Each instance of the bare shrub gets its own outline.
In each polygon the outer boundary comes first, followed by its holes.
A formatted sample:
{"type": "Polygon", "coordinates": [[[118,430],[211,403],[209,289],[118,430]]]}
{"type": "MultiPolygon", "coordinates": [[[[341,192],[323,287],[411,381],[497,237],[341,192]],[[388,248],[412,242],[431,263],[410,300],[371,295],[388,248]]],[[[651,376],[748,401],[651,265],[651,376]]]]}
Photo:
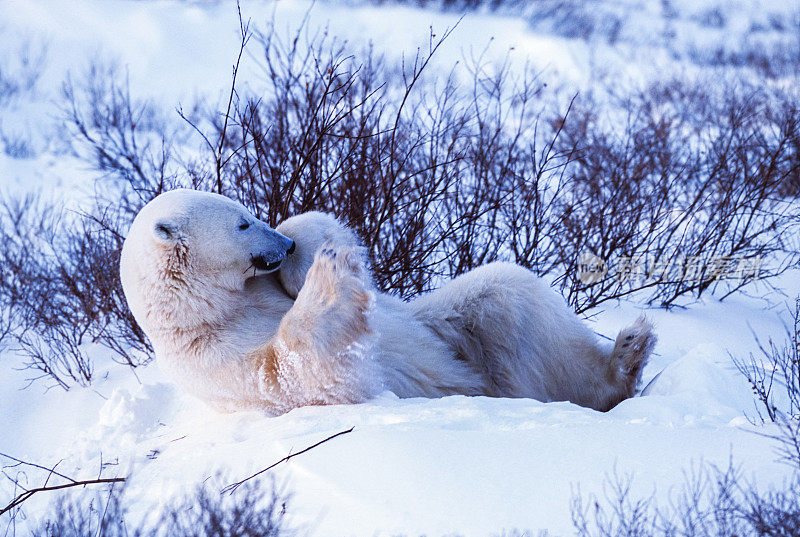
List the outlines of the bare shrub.
{"type": "MultiPolygon", "coordinates": [[[[506,216],[517,219],[515,226],[530,224],[511,208],[514,194],[522,194],[515,207],[540,194],[529,182],[541,179],[546,170],[555,169],[561,156],[550,146],[548,151],[538,151],[536,131],[537,98],[543,87],[531,71],[511,81],[507,66],[490,73],[478,57],[472,68],[473,87],[461,88],[451,75],[438,86],[423,82],[423,72],[445,37],[431,38],[426,50],[404,65],[390,66],[370,51],[359,57],[328,35],[307,36],[300,34],[284,41],[271,32],[257,35],[257,42],[263,47],[265,92],[236,101],[231,132],[225,132],[225,116],[212,118],[214,131],[205,139],[226,141],[225,169],[220,171],[219,158],[212,154],[205,167],[196,165],[191,171],[192,181],[236,198],[272,226],[290,215],[311,210],[331,211],[353,227],[365,241],[373,257],[376,281],[383,290],[407,297],[432,288],[444,277],[451,277],[500,256],[510,232],[501,220],[506,216]]],[[[534,248],[527,239],[521,247],[530,258],[534,248]]]]}
{"type": "Polygon", "coordinates": [[[141,206],[161,192],[177,185],[176,175],[179,168],[172,158],[173,145],[180,140],[179,131],[151,101],[132,98],[127,77],[116,65],[93,61],[77,84],[70,75],[62,87],[64,123],[70,137],[72,150],[93,165],[103,176],[96,186],[101,189],[97,197],[100,201],[115,200],[114,211],[132,217],[141,206]]]}
{"type": "Polygon", "coordinates": [[[757,340],[760,351],[758,356],[751,354],[745,359],[732,358],[739,371],[745,376],[750,385],[754,395],[756,413],[752,420],[755,423],[772,422],[778,426],[779,432],[770,436],[779,442],[781,458],[800,471],[800,296],[790,310],[791,322],[787,330],[787,338],[786,342],[776,343],[771,339],[765,344],[757,340]]]}
{"type": "MultiPolygon", "coordinates": [[[[466,10],[470,10],[485,9],[506,11],[523,9],[527,3],[523,0],[369,0],[369,3],[375,5],[391,5],[400,4],[409,5],[417,7],[426,7],[442,9],[448,11],[462,12],[466,10]]],[[[360,0],[333,0],[346,5],[362,5],[364,2],[360,0]]]]}
{"type": "Polygon", "coordinates": [[[754,280],[768,281],[792,262],[797,248],[789,244],[797,222],[797,204],[788,203],[798,176],[798,113],[794,94],[753,93],[746,88],[718,95],[698,84],[666,82],[612,104],[583,96],[561,111],[536,72],[487,63],[482,56],[467,58],[466,69],[436,78],[426,70],[449,31],[430,40],[412,59],[393,65],[369,49],[357,51],[326,33],[303,29],[283,39],[272,28],[252,34],[242,21],[240,59],[247,45],[262,70],[244,89],[237,88],[238,59],[231,90],[221,110],[178,112],[185,122],[168,121],[152,104],[133,98],[120,71],[96,64],[79,83],[68,81],[63,90],[73,149],[100,172],[92,205],[80,219],[70,218],[66,233],[52,233],[57,225],[35,220],[44,209],[7,211],[9,220],[27,218],[25,226],[5,226],[2,238],[21,247],[0,253],[6,267],[0,297],[11,309],[0,328],[30,358],[29,363],[64,386],[90,381],[92,368],[83,348],[88,341],[110,348],[128,365],[140,364],[151,348],[127,310],[117,274],[119,249],[132,218],[147,201],[176,185],[198,188],[232,196],[272,226],[292,215],[315,209],[333,213],[356,230],[369,248],[378,288],[407,299],[480,265],[499,259],[519,263],[555,283],[579,313],[626,296],[667,307],[711,292],[722,298],[754,280]],[[581,277],[580,262],[587,251],[614,265],[608,273],[588,282],[581,277]],[[624,278],[624,259],[663,265],[660,271],[624,278]],[[198,139],[206,149],[183,162],[172,156],[198,139]],[[28,235],[39,226],[54,240],[33,240],[28,235]],[[36,301],[51,300],[64,315],[51,314],[36,301]],[[700,275],[686,275],[694,258],[701,258],[700,275]],[[751,271],[738,264],[756,259],[766,264],[751,271]],[[742,276],[732,281],[721,277],[731,271],[742,276]]]}
{"type": "MultiPolygon", "coordinates": [[[[42,74],[46,62],[47,52],[47,47],[29,40],[23,42],[15,52],[3,58],[0,62],[0,108],[8,106],[23,94],[34,92],[42,74]]],[[[0,36],[4,30],[0,28],[0,36]]]]}
{"type": "Polygon", "coordinates": [[[783,486],[761,491],[755,485],[743,478],[740,472],[730,465],[723,470],[710,466],[693,471],[667,501],[659,502],[654,495],[643,498],[636,497],[631,490],[631,479],[615,476],[608,480],[605,497],[599,498],[592,496],[585,498],[579,492],[573,495],[571,509],[573,525],[579,537],[762,537],[766,536],[785,537],[796,535],[800,528],[800,479],[796,476],[783,486]]]}
{"type": "MultiPolygon", "coordinates": [[[[600,38],[610,44],[614,44],[618,41],[623,30],[623,26],[627,15],[624,10],[618,9],[624,5],[594,0],[538,0],[527,5],[524,13],[531,26],[535,28],[544,28],[548,31],[564,37],[588,40],[600,38]]],[[[629,9],[636,9],[629,5],[629,9]]]]}
{"type": "Polygon", "coordinates": [[[259,481],[247,482],[241,493],[234,497],[219,494],[208,485],[199,486],[193,494],[166,507],[156,519],[137,520],[132,518],[124,501],[124,487],[112,488],[105,496],[97,495],[92,498],[69,496],[63,496],[56,502],[52,512],[32,534],[36,537],[93,537],[97,535],[112,537],[189,537],[199,535],[225,537],[276,537],[294,534],[284,520],[288,498],[271,482],[270,486],[259,481]]]}
{"type": "Polygon", "coordinates": [[[775,422],[779,432],[763,434],[777,442],[780,460],[788,465],[790,471],[784,484],[760,489],[731,464],[723,470],[710,465],[694,469],[667,502],[659,502],[652,496],[641,498],[632,493],[632,479],[615,475],[607,481],[605,497],[583,497],[579,491],[573,495],[571,510],[574,527],[580,537],[600,536],[605,537],[762,537],[767,536],[788,537],[800,534],[800,404],[800,297],[792,311],[792,322],[786,343],[761,345],[761,357],[742,361],[734,359],[736,365],[752,386],[758,412],[756,423],[775,422]]]}
{"type": "Polygon", "coordinates": [[[703,92],[709,111],[688,110],[665,84],[628,99],[621,107],[628,120],[622,128],[597,118],[598,113],[620,114],[618,110],[590,100],[578,104],[578,111],[558,116],[550,128],[537,120],[546,113],[536,76],[513,79],[504,65],[491,74],[478,58],[472,66],[473,87],[467,93],[448,79],[439,93],[414,88],[427,57],[396,77],[406,84],[392,89],[388,68],[370,56],[359,65],[333,43],[313,39],[301,50],[296,37],[288,48],[270,34],[261,38],[271,101],[255,96],[236,109],[240,134],[232,139],[226,190],[273,224],[291,214],[313,209],[336,213],[360,232],[372,252],[379,287],[407,298],[488,261],[506,258],[552,278],[579,312],[632,293],[665,307],[688,295],[698,297],[710,290],[727,295],[755,280],[766,281],[790,265],[797,246],[783,242],[784,233],[797,225],[797,207],[785,202],[787,186],[798,177],[796,101],[791,96],[773,107],[774,96],[755,95],[745,88],[721,96],[703,92]],[[606,260],[626,259],[664,264],[659,273],[645,281],[619,278],[619,271],[587,286],[580,278],[577,263],[587,250],[606,260]],[[391,93],[402,96],[398,106],[391,93]]]}
{"type": "Polygon", "coordinates": [[[98,343],[113,351],[120,363],[135,367],[146,360],[149,344],[128,310],[120,285],[117,268],[123,235],[111,231],[121,223],[111,221],[108,216],[103,220],[67,214],[33,195],[20,199],[6,200],[0,207],[0,240],[3,244],[0,291],[7,314],[5,332],[10,345],[28,357],[27,366],[65,388],[74,382],[85,386],[92,380],[93,367],[82,346],[91,343],[98,343]]]}
{"type": "MultiPolygon", "coordinates": [[[[621,3],[605,2],[598,0],[537,0],[533,1],[519,0],[371,0],[367,3],[379,5],[397,4],[431,8],[460,13],[471,11],[487,10],[511,16],[524,17],[532,27],[550,32],[564,37],[589,40],[598,38],[612,44],[619,39],[626,16],[625,8],[632,9],[641,8],[641,4],[616,5],[621,3]]],[[[362,3],[357,0],[332,0],[337,2],[352,5],[362,3]]]]}
{"type": "Polygon", "coordinates": [[[17,132],[11,133],[4,129],[0,122],[0,143],[2,143],[4,153],[10,157],[17,159],[28,159],[34,157],[37,153],[30,133],[26,133],[17,132]]]}
{"type": "Polygon", "coordinates": [[[634,497],[631,491],[631,479],[615,475],[613,479],[609,479],[606,484],[608,488],[603,501],[592,497],[586,502],[579,490],[573,494],[571,505],[571,513],[573,525],[579,537],[589,537],[595,535],[606,537],[652,537],[651,533],[654,522],[653,503],[652,497],[641,499],[634,497]]]}
{"type": "Polygon", "coordinates": [[[713,28],[724,28],[728,23],[727,16],[720,6],[715,6],[704,9],[695,15],[695,19],[703,26],[713,28]]]}
{"type": "MultiPolygon", "coordinates": [[[[753,22],[748,30],[740,34],[733,44],[689,44],[685,55],[695,64],[705,67],[716,67],[730,71],[735,70],[750,71],[762,79],[774,80],[781,79],[795,80],[800,74],[800,13],[796,9],[792,12],[768,13],[766,20],[753,22]]],[[[714,26],[716,17],[712,15],[709,22],[714,26]]],[[[719,12],[719,8],[714,8],[707,13],[719,12]]]]}
{"type": "Polygon", "coordinates": [[[769,421],[776,422],[781,414],[800,420],[800,296],[795,302],[794,308],[790,310],[793,324],[787,329],[788,342],[776,344],[771,338],[766,344],[759,342],[760,356],[751,355],[744,361],[734,359],[740,372],[745,375],[756,397],[756,407],[759,422],[769,421]]]}
{"type": "Polygon", "coordinates": [[[90,499],[84,498],[77,499],[66,494],[59,497],[54,503],[51,514],[42,522],[39,528],[33,530],[31,534],[38,537],[93,537],[99,535],[106,537],[118,537],[137,536],[141,534],[127,525],[125,518],[127,511],[121,502],[119,489],[110,488],[105,498],[99,494],[90,499]]]}
{"type": "Polygon", "coordinates": [[[800,39],[764,42],[763,40],[752,37],[746,37],[735,46],[690,46],[687,53],[692,62],[702,67],[717,67],[731,69],[749,69],[767,79],[796,78],[800,73],[800,39]]]}
{"type": "Polygon", "coordinates": [[[576,154],[567,166],[571,194],[560,199],[558,212],[562,226],[558,257],[564,268],[556,282],[580,312],[609,300],[635,293],[650,303],[668,308],[684,297],[699,297],[710,290],[722,298],[754,281],[766,282],[793,264],[798,246],[791,237],[798,224],[798,207],[785,198],[798,174],[797,146],[799,114],[793,97],[784,102],[737,82],[721,95],[694,84],[661,82],[638,95],[625,97],[617,109],[602,106],[591,98],[578,104],[559,141],[576,154]],[[604,278],[584,284],[576,265],[582,252],[588,251],[614,265],[604,278]]]}
{"type": "MultiPolygon", "coordinates": [[[[9,54],[0,60],[0,112],[12,108],[22,95],[32,96],[36,92],[38,83],[43,71],[47,53],[46,46],[34,44],[31,40],[27,40],[9,54]]],[[[25,159],[33,157],[37,153],[32,135],[17,128],[11,128],[3,122],[3,117],[7,118],[7,114],[0,114],[0,143],[3,153],[13,158],[25,159]]],[[[4,35],[4,30],[0,27],[0,37],[4,35]]]]}
{"type": "Polygon", "coordinates": [[[175,184],[168,175],[170,141],[168,131],[150,104],[131,99],[127,86],[114,68],[94,64],[80,86],[68,80],[64,87],[65,111],[76,152],[91,162],[105,176],[96,185],[96,195],[86,211],[79,213],[68,212],[55,201],[35,196],[7,197],[0,204],[0,240],[4,246],[0,252],[0,300],[5,312],[0,327],[0,340],[26,357],[26,366],[65,389],[73,384],[86,385],[91,382],[94,367],[86,352],[93,343],[111,351],[117,362],[133,367],[149,361],[151,346],[128,310],[118,274],[120,252],[127,228],[138,210],[155,195],[175,184]]]}

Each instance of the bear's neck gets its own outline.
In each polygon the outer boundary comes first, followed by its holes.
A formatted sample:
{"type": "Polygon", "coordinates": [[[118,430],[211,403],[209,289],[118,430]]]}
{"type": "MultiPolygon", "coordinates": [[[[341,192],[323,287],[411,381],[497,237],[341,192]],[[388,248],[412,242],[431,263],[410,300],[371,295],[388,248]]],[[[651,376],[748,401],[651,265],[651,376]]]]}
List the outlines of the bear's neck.
{"type": "Polygon", "coordinates": [[[190,282],[172,277],[170,274],[162,274],[158,279],[149,295],[153,297],[147,308],[148,335],[160,346],[170,347],[170,351],[178,350],[189,351],[195,350],[205,340],[215,338],[222,329],[236,324],[248,309],[247,301],[242,290],[222,285],[218,282],[190,282]]]}

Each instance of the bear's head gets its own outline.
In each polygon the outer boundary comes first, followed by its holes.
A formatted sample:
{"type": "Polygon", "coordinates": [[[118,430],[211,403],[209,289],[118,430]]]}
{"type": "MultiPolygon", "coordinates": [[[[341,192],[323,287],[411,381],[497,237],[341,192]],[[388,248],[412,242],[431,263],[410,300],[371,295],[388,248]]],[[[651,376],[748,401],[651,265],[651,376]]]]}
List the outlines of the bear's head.
{"type": "Polygon", "coordinates": [[[294,242],[255,218],[240,204],[221,195],[185,189],[178,189],[161,194],[144,206],[134,220],[124,243],[120,266],[120,274],[127,301],[137,321],[148,332],[147,326],[182,317],[187,319],[202,317],[204,308],[209,313],[216,307],[223,307],[226,294],[241,292],[246,280],[257,272],[272,272],[278,269],[286,256],[294,250],[294,242]]]}

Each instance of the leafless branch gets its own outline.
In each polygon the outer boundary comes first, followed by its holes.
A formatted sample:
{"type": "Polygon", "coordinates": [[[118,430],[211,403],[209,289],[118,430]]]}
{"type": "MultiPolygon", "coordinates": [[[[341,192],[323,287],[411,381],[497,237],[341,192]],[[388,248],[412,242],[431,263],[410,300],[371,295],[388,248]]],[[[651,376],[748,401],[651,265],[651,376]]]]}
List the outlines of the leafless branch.
{"type": "Polygon", "coordinates": [[[280,464],[309,451],[337,437],[350,433],[355,429],[352,426],[350,429],[338,432],[298,452],[292,453],[261,470],[240,481],[231,484],[223,488],[220,492],[223,494],[227,493],[232,494],[242,485],[248,481],[270,470],[280,464]]]}
{"type": "Polygon", "coordinates": [[[11,503],[0,509],[0,515],[1,515],[20,505],[36,493],[58,490],[75,487],[110,483],[125,482],[126,478],[104,478],[87,480],[75,481],[60,485],[55,485],[39,487],[30,489],[16,497],[11,503]]]}

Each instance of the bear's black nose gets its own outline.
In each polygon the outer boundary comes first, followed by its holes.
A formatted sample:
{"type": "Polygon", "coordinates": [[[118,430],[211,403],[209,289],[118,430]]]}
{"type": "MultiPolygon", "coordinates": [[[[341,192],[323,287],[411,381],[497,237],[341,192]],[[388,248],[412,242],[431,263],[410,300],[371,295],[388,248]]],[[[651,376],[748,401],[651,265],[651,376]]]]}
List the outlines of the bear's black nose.
{"type": "Polygon", "coordinates": [[[287,250],[287,255],[292,254],[295,250],[296,246],[294,241],[292,241],[291,245],[287,250]]]}

